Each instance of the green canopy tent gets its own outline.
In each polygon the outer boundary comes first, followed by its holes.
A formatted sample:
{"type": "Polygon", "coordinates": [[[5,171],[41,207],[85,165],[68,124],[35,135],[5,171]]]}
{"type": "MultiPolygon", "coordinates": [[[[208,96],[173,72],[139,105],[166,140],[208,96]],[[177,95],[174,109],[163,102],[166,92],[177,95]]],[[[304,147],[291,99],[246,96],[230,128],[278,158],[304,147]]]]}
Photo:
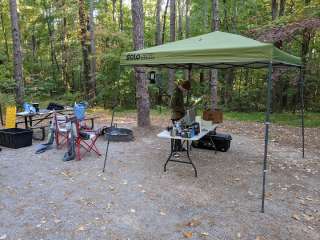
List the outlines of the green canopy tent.
{"type": "Polygon", "coordinates": [[[300,79],[301,117],[302,147],[302,154],[304,158],[304,106],[303,91],[304,81],[302,71],[302,63],[300,58],[291,55],[273,46],[273,44],[260,42],[243,36],[222,32],[216,31],[210,33],[153,47],[148,48],[122,54],[120,63],[121,65],[145,67],[162,67],[176,69],[189,69],[189,75],[192,68],[203,68],[222,69],[238,67],[255,68],[268,68],[267,87],[267,99],[265,123],[265,142],[263,164],[263,173],[262,202],[261,211],[264,212],[265,189],[267,166],[267,160],[269,136],[270,114],[271,110],[272,72],[274,67],[294,67],[300,69],[300,79]]]}

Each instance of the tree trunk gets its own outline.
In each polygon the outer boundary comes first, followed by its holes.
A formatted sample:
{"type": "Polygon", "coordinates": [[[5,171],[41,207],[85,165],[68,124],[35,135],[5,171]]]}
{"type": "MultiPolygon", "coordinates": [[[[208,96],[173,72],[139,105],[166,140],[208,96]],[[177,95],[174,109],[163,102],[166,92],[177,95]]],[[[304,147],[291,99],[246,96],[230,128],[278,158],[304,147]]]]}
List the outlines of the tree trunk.
{"type": "MultiPolygon", "coordinates": [[[[217,69],[212,69],[210,72],[210,80],[211,104],[211,110],[213,111],[217,109],[218,98],[217,93],[218,76],[218,72],[217,69]]],[[[219,29],[219,1],[217,0],[212,0],[212,16],[211,27],[212,31],[218,31],[219,29]]]]}
{"type": "MultiPolygon", "coordinates": [[[[190,37],[190,1],[192,0],[186,0],[185,7],[185,37],[188,38],[190,37]]],[[[190,81],[189,76],[189,70],[184,70],[184,78],[188,81],[190,81]]]]}
{"type": "Polygon", "coordinates": [[[5,45],[5,51],[7,58],[8,61],[10,57],[9,55],[9,51],[8,42],[7,32],[5,28],[4,18],[3,13],[3,9],[2,2],[0,2],[0,14],[1,26],[4,39],[5,45]]]}
{"type": "Polygon", "coordinates": [[[120,14],[119,19],[119,27],[121,32],[123,32],[124,28],[123,27],[123,0],[119,0],[119,16],[120,14]]]}
{"type": "Polygon", "coordinates": [[[279,17],[284,16],[285,10],[285,8],[286,0],[280,0],[279,16],[279,17]]]}
{"type": "Polygon", "coordinates": [[[224,27],[225,31],[229,32],[229,25],[228,21],[227,6],[226,0],[223,0],[223,10],[224,14],[223,19],[224,27]]]}
{"type": "Polygon", "coordinates": [[[116,0],[112,0],[112,18],[114,23],[116,20],[116,15],[115,17],[116,9],[116,0]]]}
{"type": "MultiPolygon", "coordinates": [[[[174,0],[170,0],[170,42],[174,42],[176,38],[176,1],[174,0]]],[[[168,74],[168,86],[169,94],[171,95],[173,94],[175,77],[175,70],[173,69],[169,69],[168,74]]]]}
{"type": "Polygon", "coordinates": [[[163,21],[162,36],[162,45],[165,41],[165,33],[166,21],[167,11],[169,3],[170,0],[167,0],[164,13],[163,17],[163,21]]]}
{"type": "Polygon", "coordinates": [[[275,20],[277,16],[278,9],[278,5],[277,0],[272,0],[271,7],[272,7],[271,12],[272,16],[272,20],[275,20]]]}
{"type": "Polygon", "coordinates": [[[56,67],[56,69],[52,68],[52,74],[54,79],[56,80],[56,72],[60,72],[60,67],[57,58],[56,51],[54,43],[54,33],[55,31],[53,22],[55,21],[51,19],[51,11],[50,7],[48,7],[46,2],[42,2],[44,10],[46,13],[46,20],[48,31],[48,38],[50,46],[50,52],[52,65],[56,67]]]}
{"type": "Polygon", "coordinates": [[[11,25],[12,31],[13,53],[14,73],[14,77],[16,84],[16,101],[19,105],[23,104],[24,100],[24,87],[22,59],[21,47],[20,38],[20,33],[18,21],[17,7],[16,0],[11,0],[9,1],[10,7],[11,25]]]}
{"type": "Polygon", "coordinates": [[[67,91],[70,90],[70,83],[68,77],[67,64],[68,60],[67,39],[67,18],[65,17],[63,17],[62,36],[62,51],[61,55],[62,59],[62,66],[61,64],[62,72],[62,77],[64,85],[64,86],[67,91]]]}
{"type": "Polygon", "coordinates": [[[179,40],[183,39],[183,25],[182,21],[183,17],[183,7],[182,0],[178,0],[178,14],[179,12],[178,21],[178,38],[179,40]]]}
{"type": "Polygon", "coordinates": [[[162,41],[161,43],[161,12],[162,0],[157,0],[156,11],[156,26],[155,41],[155,45],[161,45],[162,41]]]}
{"type": "Polygon", "coordinates": [[[237,10],[237,0],[233,0],[232,15],[231,21],[232,23],[232,29],[233,33],[237,33],[238,32],[237,29],[237,13],[238,15],[237,10]]]}
{"type": "Polygon", "coordinates": [[[190,1],[192,0],[186,0],[186,6],[185,4],[186,8],[185,23],[186,32],[185,34],[187,39],[188,37],[189,39],[190,33],[190,1]]]}
{"type": "MultiPolygon", "coordinates": [[[[94,22],[94,11],[95,7],[94,4],[94,0],[90,0],[90,13],[89,20],[90,40],[90,51],[91,55],[90,58],[91,62],[90,63],[90,73],[89,92],[89,99],[92,99],[96,97],[96,52],[95,41],[94,22]]],[[[123,0],[119,1],[122,2],[122,1],[123,0]]]]}
{"type": "Polygon", "coordinates": [[[79,0],[79,14],[80,34],[80,39],[82,51],[83,62],[82,67],[83,65],[82,74],[82,84],[84,89],[84,93],[86,98],[89,96],[89,92],[90,86],[89,87],[90,72],[89,51],[89,46],[87,40],[87,22],[85,13],[85,9],[84,0],[79,0]]]}
{"type": "MultiPolygon", "coordinates": [[[[147,80],[144,68],[139,67],[135,67],[136,90],[137,106],[137,118],[138,126],[143,127],[150,126],[150,106],[148,88],[147,84],[147,80]]],[[[138,50],[144,48],[144,19],[143,4],[142,0],[131,0],[132,19],[133,25],[133,34],[134,50],[138,50]]]]}

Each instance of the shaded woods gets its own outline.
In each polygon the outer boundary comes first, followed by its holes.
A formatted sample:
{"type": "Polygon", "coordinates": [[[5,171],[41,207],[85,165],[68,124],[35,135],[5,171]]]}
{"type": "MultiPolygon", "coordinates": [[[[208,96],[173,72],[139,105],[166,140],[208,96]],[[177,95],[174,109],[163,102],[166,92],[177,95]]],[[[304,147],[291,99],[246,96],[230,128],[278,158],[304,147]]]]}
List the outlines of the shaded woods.
{"type": "MultiPolygon", "coordinates": [[[[188,77],[184,71],[171,71],[156,69],[161,74],[164,88],[161,92],[157,87],[148,84],[146,73],[150,70],[146,69],[119,68],[120,53],[169,42],[217,30],[240,34],[267,42],[272,42],[278,47],[303,59],[305,80],[306,108],[310,111],[320,111],[320,96],[319,92],[320,80],[320,41],[319,27],[320,8],[317,0],[298,1],[272,0],[268,1],[236,0],[134,0],[130,1],[116,0],[92,0],[88,1],[44,0],[31,1],[1,0],[0,5],[0,69],[0,90],[2,103],[14,98],[18,102],[54,99],[69,102],[84,99],[99,105],[108,106],[115,100],[123,107],[130,108],[137,106],[141,116],[140,121],[142,125],[148,125],[149,106],[153,107],[160,104],[166,105],[168,101],[167,93],[171,93],[174,79],[188,77]]],[[[208,95],[207,104],[238,111],[264,111],[265,83],[266,70],[233,69],[215,71],[201,70],[193,71],[192,82],[194,96],[208,95]]],[[[273,73],[274,84],[273,99],[273,111],[295,111],[298,107],[298,73],[293,70],[278,70],[273,73]]]]}

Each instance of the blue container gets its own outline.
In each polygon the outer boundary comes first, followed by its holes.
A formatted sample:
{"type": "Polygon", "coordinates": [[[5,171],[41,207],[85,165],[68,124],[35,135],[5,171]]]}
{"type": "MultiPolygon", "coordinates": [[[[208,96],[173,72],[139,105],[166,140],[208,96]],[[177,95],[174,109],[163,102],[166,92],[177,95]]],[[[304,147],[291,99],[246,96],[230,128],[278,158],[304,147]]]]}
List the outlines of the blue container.
{"type": "Polygon", "coordinates": [[[78,118],[76,119],[80,121],[84,119],[85,117],[85,113],[87,106],[85,104],[79,103],[80,104],[75,104],[74,107],[74,111],[75,117],[78,118]]]}

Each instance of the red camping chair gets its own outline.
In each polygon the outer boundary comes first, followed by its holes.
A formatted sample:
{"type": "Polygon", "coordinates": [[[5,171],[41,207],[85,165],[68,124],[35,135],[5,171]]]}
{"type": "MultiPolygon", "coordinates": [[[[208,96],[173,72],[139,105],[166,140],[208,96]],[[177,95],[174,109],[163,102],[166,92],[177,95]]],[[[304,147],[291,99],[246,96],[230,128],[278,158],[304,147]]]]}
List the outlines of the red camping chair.
{"type": "Polygon", "coordinates": [[[57,148],[60,148],[68,144],[69,141],[70,129],[67,128],[67,117],[63,115],[59,115],[56,113],[55,112],[53,118],[53,122],[55,129],[55,140],[57,148]]]}
{"type": "Polygon", "coordinates": [[[76,134],[75,139],[76,155],[78,160],[82,160],[81,159],[87,152],[91,152],[91,151],[95,152],[98,156],[102,156],[98,149],[96,145],[97,140],[100,135],[99,131],[91,130],[82,127],[81,125],[82,125],[80,121],[76,120],[75,122],[76,134]],[[83,148],[85,153],[81,153],[80,149],[83,148]]]}

